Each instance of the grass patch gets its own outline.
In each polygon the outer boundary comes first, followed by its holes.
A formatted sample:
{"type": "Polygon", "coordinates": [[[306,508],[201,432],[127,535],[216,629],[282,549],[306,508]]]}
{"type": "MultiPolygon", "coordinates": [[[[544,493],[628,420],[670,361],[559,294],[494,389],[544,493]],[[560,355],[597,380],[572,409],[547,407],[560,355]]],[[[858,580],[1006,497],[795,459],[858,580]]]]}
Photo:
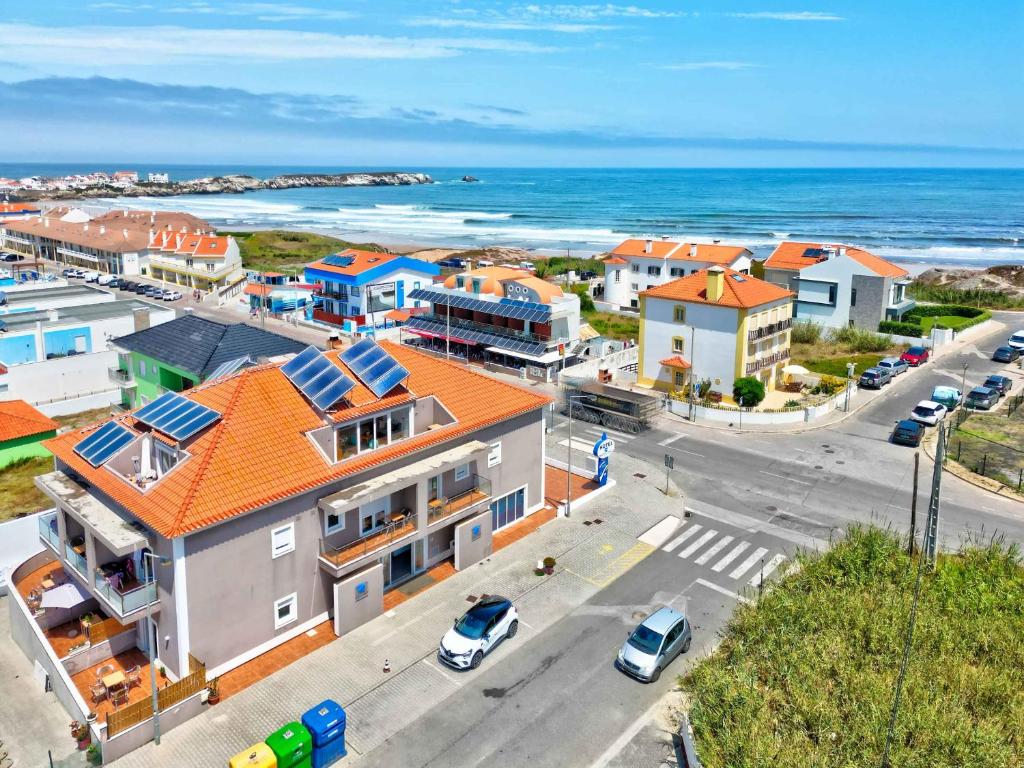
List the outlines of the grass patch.
{"type": "Polygon", "coordinates": [[[846,363],[855,362],[855,377],[859,377],[863,371],[877,364],[883,355],[878,353],[870,354],[846,354],[838,352],[831,356],[804,356],[795,347],[791,354],[791,362],[804,367],[813,373],[829,375],[845,379],[847,375],[846,363]]]}
{"type": "Polygon", "coordinates": [[[83,411],[79,413],[69,415],[53,417],[62,427],[72,429],[80,428],[94,423],[109,417],[111,413],[111,407],[105,407],[83,411]]]}
{"type": "Polygon", "coordinates": [[[801,342],[791,339],[791,363],[803,366],[813,373],[834,376],[845,379],[847,375],[846,364],[852,361],[855,365],[855,377],[859,377],[864,370],[877,364],[883,357],[900,355],[908,345],[893,344],[891,336],[855,328],[830,329],[814,334],[814,329],[820,327],[808,325],[801,329],[800,338],[808,340],[801,342]]]}
{"type": "Polygon", "coordinates": [[[598,334],[606,338],[626,341],[628,340],[639,341],[639,315],[627,315],[608,312],[592,311],[581,313],[583,321],[590,324],[598,334]]]}
{"type": "Polygon", "coordinates": [[[942,327],[957,331],[976,323],[975,319],[967,317],[948,315],[933,317],[921,317],[919,322],[922,329],[922,336],[929,336],[931,331],[936,324],[942,327]]]}
{"type": "Polygon", "coordinates": [[[1015,490],[1024,467],[1024,407],[1018,407],[1009,418],[1003,411],[998,413],[969,411],[967,416],[949,437],[947,445],[947,456],[969,470],[996,479],[1015,490]]]}
{"type": "Polygon", "coordinates": [[[52,500],[36,488],[33,480],[36,476],[53,471],[54,461],[52,457],[28,457],[15,461],[0,470],[0,522],[24,516],[53,506],[52,500]]]}
{"type": "Polygon", "coordinates": [[[915,281],[908,289],[908,295],[920,301],[926,301],[941,304],[956,304],[988,309],[1024,309],[1024,296],[1011,294],[1007,292],[978,289],[961,289],[924,285],[915,281]]]}
{"type": "MultiPolygon", "coordinates": [[[[916,566],[895,534],[875,528],[852,528],[844,540],[823,556],[800,556],[802,569],[764,595],[759,605],[741,606],[729,624],[718,652],[695,667],[681,682],[691,701],[690,715],[701,760],[706,768],[781,766],[789,768],[874,768],[880,764],[916,577],[916,566]]],[[[1024,592],[1024,573],[1017,550],[994,543],[940,558],[936,571],[924,574],[913,645],[890,757],[891,765],[912,768],[940,766],[1021,766],[1024,749],[1024,592]]]]}
{"type": "Polygon", "coordinates": [[[336,238],[314,233],[279,230],[264,230],[252,232],[237,231],[220,232],[225,235],[232,235],[238,243],[243,266],[252,270],[281,272],[290,275],[301,274],[305,265],[328,255],[350,247],[368,251],[383,252],[384,248],[375,244],[355,244],[336,238]]]}

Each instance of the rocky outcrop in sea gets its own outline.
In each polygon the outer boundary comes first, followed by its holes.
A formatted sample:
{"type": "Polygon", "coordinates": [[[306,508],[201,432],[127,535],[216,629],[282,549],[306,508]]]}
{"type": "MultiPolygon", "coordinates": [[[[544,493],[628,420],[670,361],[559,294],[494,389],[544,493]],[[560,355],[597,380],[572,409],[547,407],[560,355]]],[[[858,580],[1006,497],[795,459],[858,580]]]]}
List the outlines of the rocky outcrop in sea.
{"type": "Polygon", "coordinates": [[[61,190],[23,190],[11,195],[11,200],[28,201],[44,199],[51,200],[68,200],[125,196],[130,197],[166,197],[190,194],[240,194],[250,191],[266,189],[278,190],[305,187],[398,186],[434,183],[429,175],[421,173],[388,171],[390,172],[356,172],[336,174],[286,174],[263,179],[247,175],[234,175],[161,183],[140,182],[129,186],[98,186],[81,189],[61,190]]]}

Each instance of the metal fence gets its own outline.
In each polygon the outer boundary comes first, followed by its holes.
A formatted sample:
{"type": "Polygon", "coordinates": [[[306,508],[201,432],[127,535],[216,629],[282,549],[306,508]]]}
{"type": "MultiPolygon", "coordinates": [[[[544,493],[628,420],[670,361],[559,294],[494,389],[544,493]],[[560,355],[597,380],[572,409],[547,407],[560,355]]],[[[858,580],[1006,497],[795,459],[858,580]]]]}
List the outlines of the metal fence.
{"type": "Polygon", "coordinates": [[[1017,395],[1007,403],[1008,409],[1006,413],[978,412],[961,408],[954,412],[946,424],[946,435],[947,453],[943,460],[953,460],[969,471],[998,482],[1003,486],[1019,493],[1024,492],[1024,441],[1017,439],[1013,433],[1018,429],[1024,432],[1023,412],[1016,414],[1024,395],[1017,395]],[[995,429],[1001,425],[1005,426],[1005,430],[995,429]]]}

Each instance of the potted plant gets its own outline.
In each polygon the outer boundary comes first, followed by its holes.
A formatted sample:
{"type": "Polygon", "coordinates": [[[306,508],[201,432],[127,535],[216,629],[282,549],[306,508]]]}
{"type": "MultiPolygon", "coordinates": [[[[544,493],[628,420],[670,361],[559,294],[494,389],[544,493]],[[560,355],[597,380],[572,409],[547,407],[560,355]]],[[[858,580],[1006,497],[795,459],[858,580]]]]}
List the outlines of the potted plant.
{"type": "Polygon", "coordinates": [[[86,758],[91,765],[102,765],[102,756],[100,748],[97,744],[90,744],[86,752],[86,758]]]}
{"type": "Polygon", "coordinates": [[[213,678],[207,682],[208,695],[207,700],[210,705],[215,705],[220,702],[219,685],[219,678],[213,678]]]}
{"type": "Polygon", "coordinates": [[[158,672],[161,679],[166,679],[167,676],[165,667],[159,664],[158,668],[158,672]]]}
{"type": "Polygon", "coordinates": [[[554,572],[554,568],[556,564],[556,560],[551,557],[545,557],[542,562],[544,572],[548,575],[552,575],[554,572]]]}
{"type": "Polygon", "coordinates": [[[91,739],[88,725],[87,725],[76,720],[71,722],[71,734],[77,743],[78,750],[84,750],[90,745],[91,739]]]}

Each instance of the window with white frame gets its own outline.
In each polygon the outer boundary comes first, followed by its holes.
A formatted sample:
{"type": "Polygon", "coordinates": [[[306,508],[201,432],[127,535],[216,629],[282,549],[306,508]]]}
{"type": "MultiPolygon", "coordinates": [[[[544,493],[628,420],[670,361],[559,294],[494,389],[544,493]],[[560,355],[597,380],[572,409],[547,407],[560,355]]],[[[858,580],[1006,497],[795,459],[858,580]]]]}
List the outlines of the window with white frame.
{"type": "Polygon", "coordinates": [[[295,550],[295,529],[294,522],[275,528],[271,531],[272,543],[272,558],[278,558],[295,550]]]}
{"type": "Polygon", "coordinates": [[[455,468],[454,473],[454,480],[457,482],[462,481],[468,478],[470,474],[470,464],[466,463],[455,468]]]}
{"type": "Polygon", "coordinates": [[[638,273],[640,272],[640,268],[639,264],[631,264],[631,271],[634,273],[638,273]]]}
{"type": "Polygon", "coordinates": [[[501,463],[501,441],[490,444],[489,451],[487,458],[487,464],[488,468],[496,466],[501,463]]]}
{"type": "Polygon", "coordinates": [[[274,618],[275,630],[283,627],[293,622],[297,619],[297,593],[293,593],[275,601],[274,606],[274,618]]]}
{"type": "Polygon", "coordinates": [[[345,513],[331,510],[327,512],[325,516],[325,534],[331,534],[345,529],[345,513]]]}

